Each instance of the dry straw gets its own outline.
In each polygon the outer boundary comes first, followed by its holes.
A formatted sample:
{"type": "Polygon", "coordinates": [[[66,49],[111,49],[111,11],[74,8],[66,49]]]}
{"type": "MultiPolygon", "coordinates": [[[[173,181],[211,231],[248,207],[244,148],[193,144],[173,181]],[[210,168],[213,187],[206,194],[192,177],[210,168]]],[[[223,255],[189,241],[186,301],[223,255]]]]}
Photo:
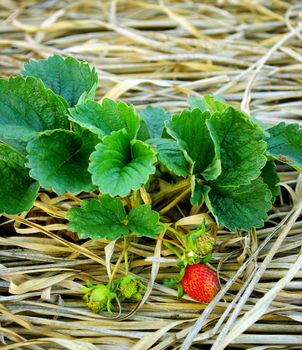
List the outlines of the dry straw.
{"type": "MultiPolygon", "coordinates": [[[[148,284],[147,292],[141,304],[124,304],[120,313],[95,315],[86,308],[81,298],[81,288],[87,278],[95,282],[105,282],[123,248],[118,242],[110,245],[105,241],[78,243],[64,222],[65,212],[80,198],[70,195],[53,198],[47,193],[41,193],[32,211],[16,217],[0,216],[0,337],[1,349],[70,349],[74,350],[117,349],[153,350],[170,349],[302,349],[302,253],[301,249],[302,235],[302,178],[293,170],[285,166],[279,166],[283,194],[269,217],[265,227],[256,231],[230,233],[221,229],[218,233],[218,246],[211,265],[218,271],[222,286],[221,292],[208,306],[196,302],[187,297],[178,301],[176,291],[162,285],[162,279],[176,275],[175,258],[172,253],[161,245],[161,240],[155,243],[141,241],[130,244],[131,269],[148,284]]],[[[216,93],[269,124],[273,124],[282,120],[301,123],[302,107],[302,37],[301,30],[302,6],[299,1],[263,0],[172,1],[100,0],[18,0],[2,0],[0,6],[0,68],[2,77],[17,74],[25,62],[32,58],[44,58],[54,53],[86,60],[97,68],[100,76],[100,86],[96,95],[100,101],[103,97],[118,98],[141,107],[147,104],[158,105],[175,112],[185,106],[188,94],[200,95],[216,93]]],[[[200,222],[201,216],[193,215],[179,221],[176,225],[189,227],[200,222]]]]}

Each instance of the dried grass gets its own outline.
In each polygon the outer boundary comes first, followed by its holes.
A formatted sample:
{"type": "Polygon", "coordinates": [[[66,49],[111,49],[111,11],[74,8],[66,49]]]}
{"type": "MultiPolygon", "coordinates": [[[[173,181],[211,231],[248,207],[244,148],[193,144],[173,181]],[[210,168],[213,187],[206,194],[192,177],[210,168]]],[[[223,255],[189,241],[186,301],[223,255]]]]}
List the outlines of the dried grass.
{"type": "MultiPolygon", "coordinates": [[[[265,227],[256,231],[231,233],[222,230],[218,232],[218,247],[211,264],[218,270],[222,286],[221,292],[209,306],[195,302],[188,297],[178,301],[176,291],[161,285],[162,279],[176,275],[175,256],[158,241],[154,243],[141,240],[130,245],[131,269],[148,283],[147,295],[140,304],[124,304],[120,313],[95,315],[86,308],[81,298],[81,288],[86,278],[96,282],[105,282],[111,267],[123,249],[118,241],[113,248],[105,241],[79,241],[69,232],[64,220],[66,210],[80,199],[69,195],[54,198],[42,192],[33,210],[21,216],[0,218],[0,341],[2,350],[17,349],[133,349],[138,350],[183,349],[302,349],[302,247],[302,178],[290,168],[280,165],[282,194],[265,227]]],[[[73,55],[80,59],[85,59],[98,70],[102,82],[96,96],[100,99],[104,97],[119,98],[139,106],[151,103],[175,111],[185,106],[188,94],[216,93],[271,125],[282,120],[301,123],[302,71],[301,19],[302,5],[297,1],[241,1],[237,0],[197,1],[74,0],[24,1],[2,0],[0,7],[0,75],[5,76],[17,74],[28,59],[46,57],[51,54],[73,55]]],[[[192,216],[181,220],[178,225],[191,225],[201,218],[192,216]]]]}

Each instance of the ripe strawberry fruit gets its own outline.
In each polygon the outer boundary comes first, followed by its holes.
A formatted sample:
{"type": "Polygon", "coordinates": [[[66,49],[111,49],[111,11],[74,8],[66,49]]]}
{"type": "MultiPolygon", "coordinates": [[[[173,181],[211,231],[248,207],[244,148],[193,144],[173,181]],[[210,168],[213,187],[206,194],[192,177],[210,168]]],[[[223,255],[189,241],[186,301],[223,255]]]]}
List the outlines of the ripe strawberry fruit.
{"type": "Polygon", "coordinates": [[[193,264],[186,267],[185,273],[183,277],[180,282],[183,289],[190,297],[201,302],[205,303],[209,303],[214,297],[218,292],[220,288],[219,284],[218,279],[214,271],[204,264],[200,263],[196,264],[193,264]]]}

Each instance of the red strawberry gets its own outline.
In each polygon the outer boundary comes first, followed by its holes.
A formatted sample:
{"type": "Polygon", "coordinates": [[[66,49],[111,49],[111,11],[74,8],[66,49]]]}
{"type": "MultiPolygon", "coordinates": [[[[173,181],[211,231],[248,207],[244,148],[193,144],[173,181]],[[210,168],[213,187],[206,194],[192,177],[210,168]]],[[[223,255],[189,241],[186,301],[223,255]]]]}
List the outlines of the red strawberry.
{"type": "Polygon", "coordinates": [[[218,279],[214,271],[204,264],[200,263],[197,264],[187,265],[184,276],[180,282],[183,289],[190,297],[201,302],[205,303],[209,303],[214,297],[218,292],[220,288],[219,284],[218,279]]]}

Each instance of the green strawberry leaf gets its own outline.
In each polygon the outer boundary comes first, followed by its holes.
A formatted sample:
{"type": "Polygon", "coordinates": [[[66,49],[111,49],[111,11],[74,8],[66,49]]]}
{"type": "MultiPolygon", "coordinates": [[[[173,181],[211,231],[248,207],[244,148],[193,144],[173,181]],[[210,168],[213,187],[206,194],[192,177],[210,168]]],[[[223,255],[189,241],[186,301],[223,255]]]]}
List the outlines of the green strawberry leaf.
{"type": "Polygon", "coordinates": [[[148,140],[151,136],[150,135],[148,127],[145,121],[141,119],[140,122],[140,127],[137,133],[136,139],[137,138],[139,140],[144,141],[148,140]]]}
{"type": "Polygon", "coordinates": [[[170,113],[159,107],[147,106],[147,107],[140,111],[139,110],[139,114],[141,118],[145,123],[149,132],[150,138],[161,138],[164,127],[164,124],[166,120],[170,119],[170,113]]]}
{"type": "Polygon", "coordinates": [[[4,144],[0,144],[0,176],[1,180],[0,193],[0,213],[5,213],[11,215],[17,215],[24,211],[27,211],[31,209],[39,191],[39,184],[30,178],[28,173],[29,171],[24,165],[26,158],[21,154],[9,146],[4,144]]]}
{"type": "Polygon", "coordinates": [[[121,200],[119,199],[114,199],[108,195],[101,195],[98,200],[93,199],[87,200],[83,200],[81,203],[81,207],[76,207],[72,208],[68,211],[66,216],[69,221],[70,230],[77,233],[80,238],[91,238],[95,240],[104,238],[110,240],[114,240],[123,235],[128,235],[128,229],[125,225],[127,216],[121,200]]]}
{"type": "Polygon", "coordinates": [[[280,193],[280,186],[277,184],[280,182],[280,178],[279,178],[274,161],[268,161],[264,167],[261,172],[261,177],[263,181],[263,182],[267,184],[272,194],[272,203],[276,202],[275,201],[276,195],[277,197],[280,193]]]}
{"type": "Polygon", "coordinates": [[[69,118],[75,125],[79,125],[83,128],[85,128],[96,134],[100,137],[110,134],[112,130],[108,124],[104,120],[102,116],[102,106],[98,103],[94,101],[87,101],[83,104],[76,105],[74,108],[69,109],[70,116],[69,118]]]}
{"type": "Polygon", "coordinates": [[[164,227],[159,221],[160,217],[158,213],[152,210],[150,205],[138,205],[137,207],[133,208],[130,212],[128,216],[128,226],[131,231],[138,237],[145,236],[153,238],[156,237],[159,233],[163,231],[164,227]]]}
{"type": "Polygon", "coordinates": [[[81,206],[72,208],[67,212],[67,218],[69,221],[69,226],[71,231],[77,232],[80,238],[87,238],[98,239],[105,238],[109,240],[114,240],[123,235],[128,235],[130,231],[140,237],[145,236],[153,238],[163,230],[164,226],[159,223],[159,214],[151,209],[150,205],[139,205],[131,210],[128,216],[127,215],[121,200],[112,198],[110,195],[104,194],[99,197],[99,200],[92,199],[82,201],[81,206]]]}
{"type": "Polygon", "coordinates": [[[208,128],[217,148],[217,153],[220,153],[221,164],[222,170],[220,175],[215,181],[215,186],[238,186],[248,184],[259,176],[263,167],[266,162],[266,144],[263,138],[264,134],[260,127],[253,123],[241,112],[229,106],[223,113],[215,113],[207,121],[208,128]]]}
{"type": "Polygon", "coordinates": [[[219,112],[221,113],[230,106],[226,103],[226,102],[222,97],[216,96],[211,95],[211,96],[207,95],[202,98],[196,96],[190,95],[189,98],[188,102],[191,109],[198,108],[202,111],[208,111],[212,114],[215,112],[219,112]]]}
{"type": "Polygon", "coordinates": [[[0,140],[15,147],[22,152],[25,152],[26,143],[38,132],[51,129],[67,129],[69,125],[67,117],[67,104],[62,98],[56,95],[50,90],[46,89],[40,81],[34,78],[29,78],[25,79],[20,77],[16,77],[8,80],[0,79],[0,140]]]}
{"type": "Polygon", "coordinates": [[[204,185],[193,175],[191,179],[191,197],[190,201],[192,205],[202,205],[204,198],[203,189],[204,185]]]}
{"type": "Polygon", "coordinates": [[[171,139],[154,138],[146,141],[146,143],[150,145],[158,154],[158,159],[163,165],[167,167],[168,170],[178,176],[186,177],[189,173],[188,168],[188,164],[185,158],[183,153],[175,141],[171,139]]]}
{"type": "Polygon", "coordinates": [[[302,130],[298,124],[288,124],[288,125],[282,122],[267,130],[270,136],[266,138],[268,147],[267,151],[269,156],[273,157],[275,159],[288,164],[297,170],[302,172],[302,130]]]}
{"type": "Polygon", "coordinates": [[[38,136],[28,143],[27,149],[28,153],[28,165],[31,169],[30,174],[33,178],[39,181],[42,187],[52,189],[59,195],[67,192],[74,193],[82,191],[92,191],[94,187],[91,180],[91,175],[88,171],[88,160],[91,153],[94,149],[95,144],[95,140],[90,137],[87,131],[81,136],[74,132],[66,130],[52,130],[38,134],[38,136]]]}
{"type": "Polygon", "coordinates": [[[89,91],[84,91],[79,98],[77,104],[78,105],[84,104],[89,101],[93,101],[95,98],[96,91],[97,87],[97,83],[95,83],[91,88],[89,91]]]}
{"type": "Polygon", "coordinates": [[[176,140],[180,148],[182,149],[187,160],[193,167],[193,174],[202,174],[206,180],[214,180],[220,173],[220,162],[217,157],[215,148],[206,124],[206,120],[211,116],[207,111],[203,112],[196,108],[191,111],[185,110],[179,115],[175,115],[168,121],[166,123],[167,132],[176,140]]]}
{"type": "Polygon", "coordinates": [[[131,190],[139,189],[141,185],[146,183],[150,175],[155,172],[156,153],[147,145],[141,141],[137,140],[132,140],[124,129],[114,132],[110,135],[104,137],[103,142],[98,144],[95,152],[93,152],[90,158],[91,162],[89,168],[92,175],[92,182],[97,185],[102,193],[107,193],[113,196],[125,196],[129,194],[131,190]]]}
{"type": "Polygon", "coordinates": [[[140,119],[133,106],[129,106],[123,102],[116,102],[106,98],[103,100],[102,104],[92,101],[88,101],[84,104],[78,105],[71,109],[69,111],[71,115],[70,120],[95,133],[102,137],[109,134],[113,131],[117,131],[122,129],[126,129],[132,140],[136,137],[140,124],[140,119]]]}
{"type": "Polygon", "coordinates": [[[22,74],[35,77],[39,79],[44,83],[46,87],[51,89],[57,94],[61,96],[72,106],[76,105],[80,97],[84,92],[91,93],[93,86],[98,83],[98,76],[94,68],[90,68],[88,64],[84,62],[80,62],[72,57],[63,58],[57,55],[53,55],[46,59],[36,61],[32,59],[29,63],[25,64],[22,74]]]}
{"type": "Polygon", "coordinates": [[[226,227],[231,231],[235,231],[236,229],[249,230],[254,226],[257,227],[262,227],[267,216],[267,212],[272,207],[271,198],[271,193],[267,186],[261,180],[257,179],[247,185],[245,185],[235,188],[227,188],[221,189],[205,187],[205,199],[207,206],[215,217],[218,224],[226,227]]]}

